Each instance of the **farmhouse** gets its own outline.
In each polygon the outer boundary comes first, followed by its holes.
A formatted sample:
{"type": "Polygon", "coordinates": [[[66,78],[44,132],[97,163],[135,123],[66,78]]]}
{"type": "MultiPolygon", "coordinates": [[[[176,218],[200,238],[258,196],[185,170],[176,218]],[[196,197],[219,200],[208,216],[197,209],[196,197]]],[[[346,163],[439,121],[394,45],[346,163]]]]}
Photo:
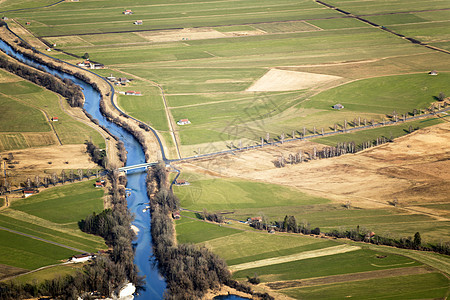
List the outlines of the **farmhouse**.
{"type": "Polygon", "coordinates": [[[192,123],[187,119],[181,119],[176,123],[179,125],[187,125],[192,123]]]}
{"type": "Polygon", "coordinates": [[[77,65],[81,67],[84,67],[92,69],[103,69],[104,67],[104,65],[102,64],[90,62],[91,61],[86,60],[86,61],[78,63],[77,65]]]}
{"type": "Polygon", "coordinates": [[[191,184],[187,181],[182,179],[178,179],[175,181],[175,185],[180,186],[185,185],[189,185],[191,184]]]}
{"type": "Polygon", "coordinates": [[[57,117],[52,117],[51,121],[52,120],[54,122],[60,121],[59,120],[59,118],[57,117]]]}
{"type": "Polygon", "coordinates": [[[341,104],[335,104],[333,107],[333,109],[339,110],[344,108],[345,107],[341,104]]]}
{"type": "Polygon", "coordinates": [[[104,187],[105,185],[105,181],[103,180],[97,180],[94,185],[96,188],[104,187]]]}
{"type": "Polygon", "coordinates": [[[122,14],[129,15],[133,14],[134,13],[130,10],[126,10],[122,12],[124,13],[122,14]]]}
{"type": "Polygon", "coordinates": [[[172,215],[173,219],[177,220],[181,218],[181,216],[179,212],[177,211],[175,212],[173,212],[172,215]]]}
{"type": "Polygon", "coordinates": [[[82,254],[75,255],[70,258],[70,262],[75,263],[81,262],[85,262],[90,260],[96,257],[95,256],[93,253],[84,253],[82,254]]]}
{"type": "Polygon", "coordinates": [[[134,25],[143,25],[143,21],[142,20],[138,20],[134,22],[134,25]]]}
{"type": "Polygon", "coordinates": [[[137,91],[127,91],[126,90],[125,95],[129,95],[140,96],[142,95],[142,93],[137,91]]]}
{"type": "Polygon", "coordinates": [[[37,191],[35,190],[24,190],[23,193],[24,193],[24,197],[26,198],[33,195],[37,193],[37,191]]]}

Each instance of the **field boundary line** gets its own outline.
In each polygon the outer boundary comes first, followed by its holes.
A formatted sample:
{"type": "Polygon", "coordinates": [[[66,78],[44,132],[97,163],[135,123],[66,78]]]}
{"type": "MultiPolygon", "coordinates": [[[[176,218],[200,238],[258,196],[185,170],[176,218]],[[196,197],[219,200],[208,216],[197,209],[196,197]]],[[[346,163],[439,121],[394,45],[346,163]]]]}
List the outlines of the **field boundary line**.
{"type": "Polygon", "coordinates": [[[136,78],[145,82],[147,82],[158,88],[160,91],[163,102],[167,120],[169,127],[169,131],[171,135],[175,145],[176,150],[178,157],[178,159],[182,159],[181,154],[179,148],[178,141],[175,132],[174,125],[174,121],[170,112],[170,110],[167,103],[166,96],[164,92],[164,90],[161,85],[155,82],[141,77],[134,74],[129,73],[122,70],[114,69],[110,68],[112,70],[123,73],[136,78]]]}
{"type": "Polygon", "coordinates": [[[232,271],[236,271],[267,266],[288,262],[301,260],[320,257],[338,254],[341,254],[362,249],[358,246],[342,245],[334,246],[317,250],[307,251],[291,255],[271,258],[230,266],[229,267],[232,271]]]}
{"type": "Polygon", "coordinates": [[[79,249],[62,244],[55,242],[54,242],[41,238],[28,234],[17,231],[4,227],[0,226],[0,230],[8,231],[8,232],[16,234],[30,238],[41,241],[47,243],[55,245],[61,247],[78,252],[82,253],[86,253],[87,251],[79,249]]]}

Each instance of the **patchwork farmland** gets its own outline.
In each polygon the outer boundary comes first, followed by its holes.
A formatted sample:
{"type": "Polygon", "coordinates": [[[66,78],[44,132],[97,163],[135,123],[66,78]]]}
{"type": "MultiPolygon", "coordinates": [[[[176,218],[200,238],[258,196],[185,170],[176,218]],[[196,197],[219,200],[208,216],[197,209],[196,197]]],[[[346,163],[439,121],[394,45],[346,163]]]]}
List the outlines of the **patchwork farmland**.
{"type": "MultiPolygon", "coordinates": [[[[347,124],[382,122],[397,116],[414,116],[438,104],[440,95],[450,95],[449,25],[450,9],[448,1],[434,0],[418,2],[395,0],[389,2],[329,0],[233,1],[144,1],[66,1],[50,7],[31,10],[11,10],[31,7],[29,0],[19,4],[6,0],[2,5],[3,14],[11,19],[10,27],[22,33],[32,45],[41,50],[51,49],[50,55],[75,64],[86,58],[105,65],[105,69],[93,71],[105,77],[132,79],[123,85],[115,81],[116,103],[126,112],[156,129],[170,159],[176,159],[260,144],[308,134],[345,131],[347,124]],[[142,96],[127,95],[126,91],[140,91],[142,96]],[[185,126],[176,123],[184,118],[190,121],[185,126]],[[342,109],[333,109],[334,104],[342,104],[342,109]],[[126,9],[132,10],[134,14],[123,14],[126,9]]],[[[411,238],[419,230],[424,243],[444,244],[449,242],[448,165],[448,114],[444,112],[430,117],[389,126],[319,137],[311,141],[299,141],[248,152],[233,152],[223,156],[176,164],[190,185],[173,187],[183,206],[182,219],[175,222],[178,242],[205,246],[226,260],[236,279],[244,282],[256,276],[261,282],[255,290],[272,293],[281,299],[371,297],[391,299],[444,298],[448,296],[448,256],[356,242],[284,233],[270,234],[252,229],[241,223],[252,217],[264,217],[274,223],[292,215],[300,224],[326,232],[334,230],[364,230],[392,238],[411,238]],[[277,168],[275,162],[282,156],[353,142],[357,145],[383,137],[395,141],[357,154],[277,168]],[[199,219],[202,210],[222,214],[231,224],[213,224],[199,219]]],[[[14,131],[10,122],[0,122],[0,142],[9,149],[26,147],[24,128],[14,131]]],[[[0,98],[10,110],[32,109],[39,134],[52,134],[38,110],[13,104],[14,99],[0,86],[0,98]]],[[[16,83],[21,96],[34,91],[25,83],[16,83]]],[[[52,4],[43,0],[34,2],[33,6],[52,4]]],[[[67,133],[66,138],[79,138],[67,133]]]]}

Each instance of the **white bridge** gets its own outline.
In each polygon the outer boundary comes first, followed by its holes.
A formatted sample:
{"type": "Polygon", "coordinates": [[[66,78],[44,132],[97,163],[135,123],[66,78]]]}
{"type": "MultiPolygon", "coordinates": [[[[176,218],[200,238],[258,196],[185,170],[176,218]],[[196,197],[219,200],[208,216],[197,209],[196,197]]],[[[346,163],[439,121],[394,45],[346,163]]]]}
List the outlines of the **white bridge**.
{"type": "Polygon", "coordinates": [[[157,164],[156,162],[151,162],[153,163],[145,163],[129,166],[122,167],[117,169],[122,172],[128,173],[128,171],[132,171],[137,170],[143,168],[146,170],[150,167],[157,164]]]}

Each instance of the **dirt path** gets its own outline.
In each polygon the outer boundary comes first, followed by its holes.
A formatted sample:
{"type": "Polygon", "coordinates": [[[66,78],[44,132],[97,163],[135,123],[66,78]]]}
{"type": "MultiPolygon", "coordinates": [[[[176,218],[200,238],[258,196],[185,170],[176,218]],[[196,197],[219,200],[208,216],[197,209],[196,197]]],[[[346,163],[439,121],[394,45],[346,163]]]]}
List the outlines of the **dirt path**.
{"type": "Polygon", "coordinates": [[[307,259],[344,253],[358,250],[361,248],[357,246],[343,245],[331,247],[317,250],[307,251],[287,256],[277,257],[246,263],[235,265],[229,267],[231,271],[238,271],[247,269],[267,266],[276,264],[307,259]]]}
{"type": "Polygon", "coordinates": [[[433,272],[431,269],[421,266],[417,267],[408,267],[384,270],[379,270],[375,271],[346,274],[299,280],[287,281],[274,282],[263,284],[273,290],[313,286],[330,284],[347,282],[351,281],[372,280],[370,279],[386,278],[409,275],[423,274],[433,272]]]}
{"type": "Polygon", "coordinates": [[[173,140],[176,150],[178,158],[181,159],[181,155],[180,153],[178,140],[180,138],[176,136],[176,133],[174,127],[174,121],[170,112],[169,107],[168,108],[166,97],[163,88],[159,84],[155,82],[138,76],[134,74],[128,73],[121,70],[110,68],[111,70],[123,73],[124,74],[134,77],[145,82],[147,82],[156,87],[160,90],[163,101],[165,112],[169,127],[169,130],[173,140]]]}
{"type": "Polygon", "coordinates": [[[60,146],[61,145],[62,145],[60,138],[53,125],[51,119],[46,111],[35,105],[29,102],[24,101],[16,97],[10,96],[12,95],[8,95],[1,93],[0,94],[3,96],[9,98],[13,100],[24,104],[28,106],[30,106],[38,110],[45,116],[46,120],[53,132],[60,146]]]}
{"type": "Polygon", "coordinates": [[[86,253],[87,251],[79,249],[62,244],[44,239],[42,238],[31,235],[17,231],[7,228],[0,226],[0,230],[2,230],[10,232],[16,234],[34,239],[47,243],[51,244],[68,249],[74,251],[82,253],[86,253]]]}

